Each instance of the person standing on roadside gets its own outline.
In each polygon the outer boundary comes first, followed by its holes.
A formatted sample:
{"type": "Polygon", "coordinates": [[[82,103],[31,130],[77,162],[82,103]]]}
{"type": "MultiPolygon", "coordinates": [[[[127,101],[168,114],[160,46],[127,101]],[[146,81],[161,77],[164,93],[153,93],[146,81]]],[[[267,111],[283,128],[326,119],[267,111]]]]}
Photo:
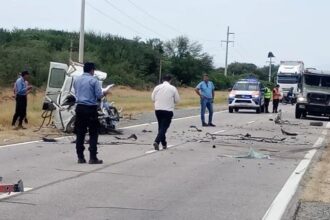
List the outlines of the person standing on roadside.
{"type": "Polygon", "coordinates": [[[208,74],[204,74],[203,77],[203,81],[202,81],[196,86],[195,91],[200,97],[201,113],[201,117],[202,125],[203,127],[207,126],[211,126],[214,127],[216,126],[212,123],[213,115],[213,105],[215,93],[215,89],[214,84],[210,81],[209,80],[208,74]],[[205,122],[205,113],[207,107],[209,114],[208,120],[208,123],[205,122]]]}
{"type": "Polygon", "coordinates": [[[271,90],[267,87],[266,86],[264,91],[265,107],[265,113],[269,113],[269,105],[271,98],[271,90]]]}
{"type": "Polygon", "coordinates": [[[98,159],[97,156],[98,129],[99,125],[97,108],[98,106],[98,100],[102,98],[108,92],[102,92],[102,89],[98,80],[94,77],[95,65],[94,63],[86,62],[84,65],[84,73],[80,76],[75,79],[73,85],[75,93],[77,106],[76,107],[75,132],[77,137],[76,140],[76,151],[78,158],[78,163],[86,163],[84,155],[84,148],[85,137],[88,127],[89,137],[90,135],[89,143],[89,147],[90,157],[89,164],[101,164],[104,162],[98,159]]]}
{"type": "Polygon", "coordinates": [[[27,79],[28,81],[29,76],[29,72],[27,71],[23,71],[22,73],[21,71],[21,76],[16,80],[14,88],[16,103],[15,113],[12,120],[12,126],[16,126],[15,125],[18,118],[19,122],[17,129],[27,129],[23,127],[23,121],[26,117],[27,105],[27,94],[31,91],[32,87],[32,86],[26,84],[27,79]]]}
{"type": "Polygon", "coordinates": [[[163,79],[163,83],[155,87],[152,93],[151,98],[154,103],[155,110],[155,114],[158,122],[158,133],[153,144],[155,150],[159,151],[159,145],[161,142],[163,149],[167,149],[166,133],[171,123],[173,117],[173,113],[175,104],[179,102],[180,100],[179,94],[177,90],[174,86],[170,84],[172,77],[169,75],[165,75],[163,79]]]}
{"type": "Polygon", "coordinates": [[[281,95],[279,87],[280,88],[279,84],[278,86],[277,84],[273,90],[273,113],[277,113],[278,111],[278,106],[280,101],[281,95]]]}

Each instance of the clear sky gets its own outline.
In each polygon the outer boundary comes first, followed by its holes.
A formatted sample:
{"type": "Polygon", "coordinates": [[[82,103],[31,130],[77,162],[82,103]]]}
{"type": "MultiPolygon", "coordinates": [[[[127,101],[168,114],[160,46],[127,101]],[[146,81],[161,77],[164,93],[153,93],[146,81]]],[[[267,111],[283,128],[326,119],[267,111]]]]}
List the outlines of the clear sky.
{"type": "MultiPolygon", "coordinates": [[[[86,0],[86,30],[98,33],[109,33],[129,38],[139,36],[143,39],[158,38],[166,40],[183,34],[192,40],[200,42],[203,46],[205,51],[214,56],[214,63],[217,67],[224,66],[225,54],[225,45],[220,42],[226,38],[227,25],[236,34],[230,38],[235,41],[235,45],[229,47],[229,62],[250,62],[261,66],[266,65],[268,51],[272,51],[276,57],[274,62],[278,63],[282,60],[303,60],[306,67],[313,67],[330,70],[330,0],[324,0],[86,0]]],[[[8,29],[17,28],[31,28],[54,29],[69,31],[79,31],[80,23],[80,8],[81,0],[0,0],[1,5],[0,22],[0,27],[8,29]]]]}

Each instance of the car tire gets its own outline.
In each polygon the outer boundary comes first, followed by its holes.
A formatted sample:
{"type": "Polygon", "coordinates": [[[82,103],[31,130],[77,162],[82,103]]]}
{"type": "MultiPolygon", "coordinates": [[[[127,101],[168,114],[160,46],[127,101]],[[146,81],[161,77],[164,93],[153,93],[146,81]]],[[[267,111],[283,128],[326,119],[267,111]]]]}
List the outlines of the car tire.
{"type": "Polygon", "coordinates": [[[239,108],[235,108],[234,110],[236,113],[239,112],[239,108]]]}
{"type": "Polygon", "coordinates": [[[265,106],[263,105],[260,107],[261,109],[262,114],[265,110],[265,106]]]}
{"type": "Polygon", "coordinates": [[[228,108],[229,113],[233,113],[233,108],[231,107],[228,108]]]}

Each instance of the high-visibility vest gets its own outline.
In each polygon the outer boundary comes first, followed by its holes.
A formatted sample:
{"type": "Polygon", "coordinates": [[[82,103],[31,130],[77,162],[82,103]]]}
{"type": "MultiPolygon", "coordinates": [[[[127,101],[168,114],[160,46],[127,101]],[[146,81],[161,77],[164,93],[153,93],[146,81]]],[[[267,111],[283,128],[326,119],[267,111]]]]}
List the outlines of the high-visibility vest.
{"type": "Polygon", "coordinates": [[[271,90],[270,89],[266,87],[265,90],[265,96],[264,94],[265,98],[270,99],[271,97],[271,90]]]}

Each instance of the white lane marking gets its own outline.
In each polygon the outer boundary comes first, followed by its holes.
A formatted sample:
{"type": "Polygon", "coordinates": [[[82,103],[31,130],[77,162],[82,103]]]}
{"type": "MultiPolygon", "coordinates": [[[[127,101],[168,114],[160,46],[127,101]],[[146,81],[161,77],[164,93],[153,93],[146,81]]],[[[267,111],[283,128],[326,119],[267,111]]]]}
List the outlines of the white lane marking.
{"type": "Polygon", "coordinates": [[[256,123],[254,122],[256,121],[251,121],[246,124],[249,124],[256,123]]]}
{"type": "MultiPolygon", "coordinates": [[[[159,152],[155,150],[151,150],[146,152],[145,153],[145,154],[149,154],[157,152],[159,152]]],[[[170,145],[166,148],[168,149],[173,147],[176,145],[170,145]]],[[[162,149],[158,150],[160,151],[164,150],[162,149]]]]}
{"type": "Polygon", "coordinates": [[[7,145],[0,146],[0,149],[3,148],[15,146],[17,146],[29,144],[36,143],[40,142],[40,140],[36,141],[33,141],[20,143],[7,145]]]}
{"type": "MultiPolygon", "coordinates": [[[[298,165],[284,185],[279,193],[273,201],[266,213],[261,220],[280,220],[285,212],[288,205],[295,193],[304,174],[312,160],[314,156],[317,151],[317,148],[321,147],[325,139],[324,137],[319,137],[313,146],[315,149],[308,151],[308,152],[298,165]]],[[[327,127],[330,126],[330,121],[327,125],[327,127]]]]}
{"type": "Polygon", "coordinates": [[[214,132],[211,134],[216,134],[225,132],[227,130],[222,130],[214,132]]]}
{"type": "Polygon", "coordinates": [[[13,192],[9,194],[7,193],[3,193],[5,194],[0,195],[0,200],[8,198],[13,196],[19,194],[32,190],[33,188],[26,187],[25,189],[24,187],[24,192],[13,192]]]}
{"type": "MultiPolygon", "coordinates": [[[[25,142],[14,144],[4,145],[0,146],[0,149],[5,148],[24,145],[35,143],[39,143],[43,141],[42,140],[38,140],[36,141],[25,142]]],[[[150,123],[146,123],[130,126],[120,128],[118,128],[122,130],[134,128],[144,126],[155,124],[158,122],[152,122],[150,123]]],[[[197,117],[201,116],[200,115],[197,115],[193,116],[185,117],[173,119],[172,121],[175,121],[189,119],[197,117]]],[[[73,136],[65,136],[56,138],[54,139],[58,140],[66,138],[75,137],[73,136]]],[[[227,112],[227,110],[221,110],[223,111],[214,112],[214,114],[220,113],[227,112]]]]}
{"type": "MultiPolygon", "coordinates": [[[[151,123],[146,123],[135,125],[120,128],[118,129],[126,130],[124,129],[129,129],[138,127],[150,125],[157,124],[157,122],[149,122],[151,123]]],[[[176,121],[190,119],[198,117],[200,117],[200,115],[196,115],[192,116],[184,117],[172,119],[172,121],[176,121]]],[[[221,110],[223,111],[214,112],[214,114],[227,112],[227,110],[221,110]]],[[[208,115],[207,113],[206,115],[208,115]]]]}

